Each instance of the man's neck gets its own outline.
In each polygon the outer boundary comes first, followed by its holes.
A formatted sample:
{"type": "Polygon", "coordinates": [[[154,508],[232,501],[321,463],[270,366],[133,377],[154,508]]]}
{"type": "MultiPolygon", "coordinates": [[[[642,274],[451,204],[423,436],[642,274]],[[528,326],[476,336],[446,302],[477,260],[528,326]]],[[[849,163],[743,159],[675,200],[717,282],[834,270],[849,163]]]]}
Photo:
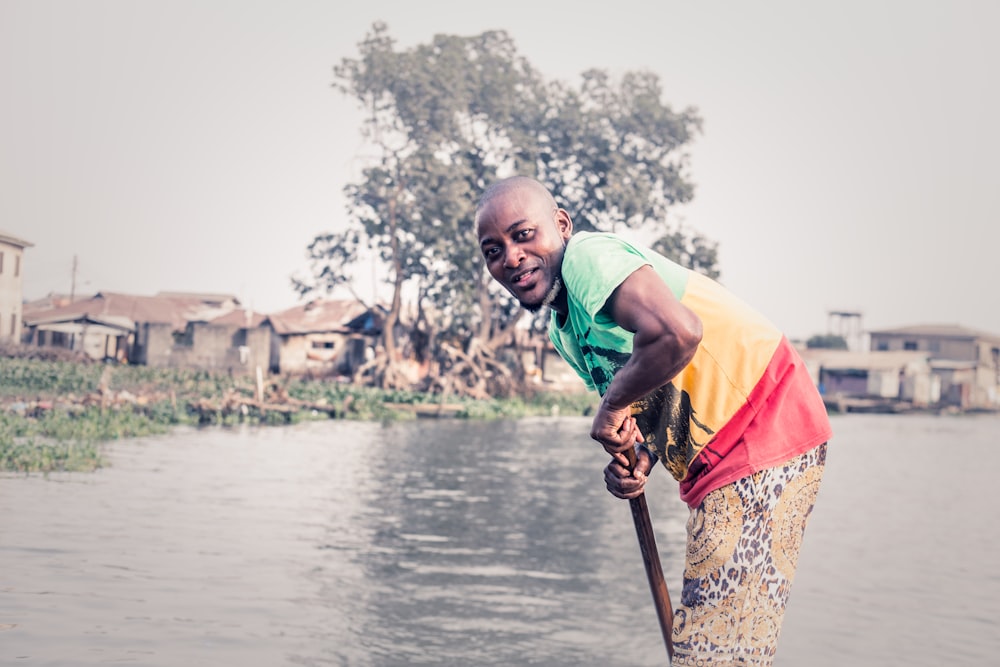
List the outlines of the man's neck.
{"type": "Polygon", "coordinates": [[[557,277],[556,281],[550,294],[546,299],[544,305],[549,307],[564,319],[568,313],[568,301],[565,287],[562,282],[561,277],[557,277]]]}

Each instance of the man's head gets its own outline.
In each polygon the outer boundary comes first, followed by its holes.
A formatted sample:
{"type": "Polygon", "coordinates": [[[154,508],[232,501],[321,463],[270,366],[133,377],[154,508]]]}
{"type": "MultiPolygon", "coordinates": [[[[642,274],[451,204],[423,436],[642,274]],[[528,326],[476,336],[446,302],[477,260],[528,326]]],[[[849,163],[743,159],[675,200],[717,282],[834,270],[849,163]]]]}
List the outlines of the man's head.
{"type": "Polygon", "coordinates": [[[535,311],[556,301],[561,295],[560,272],[565,245],[572,233],[572,222],[567,212],[558,207],[553,197],[543,185],[534,179],[519,176],[506,179],[493,184],[483,194],[476,209],[475,220],[481,249],[490,274],[514,296],[528,310],[535,311]]]}

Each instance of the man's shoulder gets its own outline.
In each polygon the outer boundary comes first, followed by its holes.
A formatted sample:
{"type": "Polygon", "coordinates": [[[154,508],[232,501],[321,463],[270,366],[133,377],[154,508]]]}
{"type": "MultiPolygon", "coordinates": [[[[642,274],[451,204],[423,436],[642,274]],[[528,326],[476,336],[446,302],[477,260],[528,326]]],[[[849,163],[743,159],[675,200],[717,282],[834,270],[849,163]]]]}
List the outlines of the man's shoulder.
{"type": "Polygon", "coordinates": [[[601,244],[618,245],[627,245],[622,237],[616,234],[607,232],[589,231],[577,231],[569,239],[568,246],[579,246],[584,245],[588,247],[601,244]]]}
{"type": "Polygon", "coordinates": [[[606,258],[610,254],[625,254],[643,256],[641,250],[618,235],[605,232],[592,232],[587,231],[574,233],[567,243],[565,253],[567,259],[572,262],[580,262],[585,264],[594,259],[606,258]]]}

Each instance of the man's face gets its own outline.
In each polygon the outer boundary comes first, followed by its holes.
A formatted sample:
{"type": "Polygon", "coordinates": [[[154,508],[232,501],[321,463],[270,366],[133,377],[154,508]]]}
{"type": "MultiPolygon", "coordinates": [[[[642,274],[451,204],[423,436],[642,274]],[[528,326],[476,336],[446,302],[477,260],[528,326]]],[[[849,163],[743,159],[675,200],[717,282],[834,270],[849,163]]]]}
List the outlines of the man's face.
{"type": "Polygon", "coordinates": [[[479,241],[488,271],[503,286],[528,310],[537,311],[552,300],[559,288],[558,282],[565,243],[571,237],[572,222],[564,210],[556,208],[550,199],[529,187],[519,187],[497,196],[481,208],[477,221],[479,241]]]}

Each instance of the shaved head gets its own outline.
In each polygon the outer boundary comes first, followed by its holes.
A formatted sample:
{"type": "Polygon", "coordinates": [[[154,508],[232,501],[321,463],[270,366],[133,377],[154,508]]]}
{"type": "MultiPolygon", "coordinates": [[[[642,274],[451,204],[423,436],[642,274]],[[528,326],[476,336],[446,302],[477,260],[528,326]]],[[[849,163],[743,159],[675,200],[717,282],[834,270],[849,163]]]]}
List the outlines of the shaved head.
{"type": "Polygon", "coordinates": [[[556,201],[547,188],[534,178],[523,176],[513,176],[493,183],[484,192],[480,198],[475,210],[475,216],[478,220],[480,212],[495,199],[521,189],[531,192],[533,196],[543,197],[553,209],[557,208],[556,201]]]}

